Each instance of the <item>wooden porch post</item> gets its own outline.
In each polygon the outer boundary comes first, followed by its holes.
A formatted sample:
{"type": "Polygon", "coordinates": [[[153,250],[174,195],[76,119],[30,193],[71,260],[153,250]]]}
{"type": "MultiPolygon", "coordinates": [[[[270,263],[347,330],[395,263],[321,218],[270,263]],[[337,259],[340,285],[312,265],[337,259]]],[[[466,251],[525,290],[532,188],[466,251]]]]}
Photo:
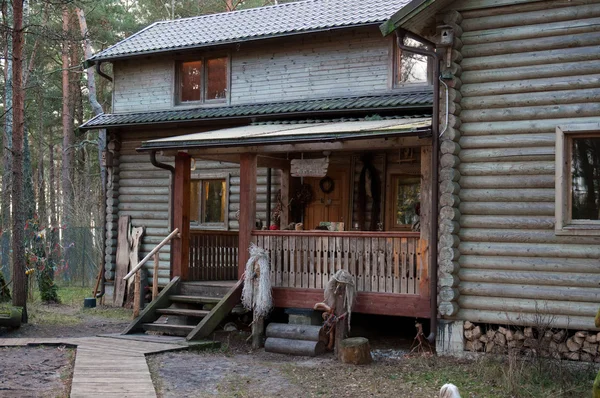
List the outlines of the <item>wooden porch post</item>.
{"type": "Polygon", "coordinates": [[[254,229],[256,218],[256,195],[257,173],[257,155],[252,153],[244,153],[240,155],[240,206],[239,229],[239,252],[238,279],[244,274],[246,264],[249,258],[249,248],[252,238],[252,230],[254,229]]]}
{"type": "Polygon", "coordinates": [[[290,179],[290,168],[281,170],[280,175],[280,179],[282,210],[280,217],[280,228],[283,228],[287,226],[289,222],[289,201],[290,179]]]}
{"type": "Polygon", "coordinates": [[[190,187],[191,165],[191,157],[186,153],[178,153],[175,158],[175,173],[173,187],[173,228],[179,228],[179,237],[172,240],[171,248],[172,264],[171,274],[171,278],[178,276],[184,281],[188,279],[189,269],[189,251],[190,229],[190,187]]]}

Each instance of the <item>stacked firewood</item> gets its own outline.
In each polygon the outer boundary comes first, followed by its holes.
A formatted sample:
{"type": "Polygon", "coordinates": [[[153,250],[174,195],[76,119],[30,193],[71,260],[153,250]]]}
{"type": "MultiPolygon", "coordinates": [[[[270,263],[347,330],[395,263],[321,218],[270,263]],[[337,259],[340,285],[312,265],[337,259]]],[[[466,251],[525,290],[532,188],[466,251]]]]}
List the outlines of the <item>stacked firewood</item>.
{"type": "Polygon", "coordinates": [[[505,353],[514,350],[525,356],[531,356],[552,357],[558,359],[565,359],[577,361],[600,362],[599,344],[600,340],[600,333],[578,331],[571,335],[565,330],[547,330],[543,331],[530,327],[526,327],[521,330],[513,330],[503,327],[493,328],[489,327],[485,330],[480,326],[467,321],[464,325],[465,350],[475,352],[498,353],[505,353]]]}

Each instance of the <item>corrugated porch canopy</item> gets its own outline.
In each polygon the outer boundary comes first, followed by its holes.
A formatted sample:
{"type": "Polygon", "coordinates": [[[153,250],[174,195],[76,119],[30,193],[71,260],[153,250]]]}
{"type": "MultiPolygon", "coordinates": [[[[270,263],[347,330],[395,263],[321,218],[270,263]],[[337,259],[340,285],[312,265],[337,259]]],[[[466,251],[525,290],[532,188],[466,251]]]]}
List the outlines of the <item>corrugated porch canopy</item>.
{"type": "Polygon", "coordinates": [[[184,135],[147,141],[143,143],[139,151],[200,149],[205,148],[234,147],[288,144],[358,140],[373,138],[383,138],[401,136],[425,136],[431,133],[431,118],[408,118],[403,119],[356,121],[340,121],[324,123],[268,124],[259,124],[184,135]]]}

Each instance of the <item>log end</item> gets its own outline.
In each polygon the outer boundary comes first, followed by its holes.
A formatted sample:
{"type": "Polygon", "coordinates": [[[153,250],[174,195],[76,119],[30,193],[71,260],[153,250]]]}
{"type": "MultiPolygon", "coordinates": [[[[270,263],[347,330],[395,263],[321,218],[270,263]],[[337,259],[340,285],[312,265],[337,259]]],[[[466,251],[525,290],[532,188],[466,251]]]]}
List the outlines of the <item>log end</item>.
{"type": "Polygon", "coordinates": [[[362,337],[355,337],[342,340],[339,345],[339,357],[341,362],[358,365],[362,365],[371,363],[372,359],[369,340],[362,337]]]}

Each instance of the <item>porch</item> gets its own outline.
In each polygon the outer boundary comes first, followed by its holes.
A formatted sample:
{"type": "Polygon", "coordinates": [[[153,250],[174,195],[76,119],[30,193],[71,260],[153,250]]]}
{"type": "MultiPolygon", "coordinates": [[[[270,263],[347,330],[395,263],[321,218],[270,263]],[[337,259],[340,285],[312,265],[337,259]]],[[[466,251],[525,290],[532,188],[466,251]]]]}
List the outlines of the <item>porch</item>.
{"type": "MultiPolygon", "coordinates": [[[[422,137],[429,131],[422,122],[419,126],[387,121],[375,127],[372,122],[368,134],[353,134],[341,140],[339,130],[325,130],[320,124],[321,134],[331,132],[338,137],[315,143],[304,142],[298,134],[292,143],[280,144],[263,136],[261,145],[239,145],[240,138],[233,129],[223,132],[222,137],[235,137],[237,145],[229,145],[205,134],[153,141],[144,150],[160,148],[167,154],[175,154],[176,161],[173,182],[173,227],[181,230],[181,238],[174,241],[172,247],[172,277],[179,276],[183,281],[234,280],[242,277],[248,257],[248,247],[254,243],[268,251],[271,263],[271,277],[275,307],[310,308],[323,299],[323,288],[337,270],[344,269],[354,275],[358,294],[354,310],[362,313],[426,318],[430,316],[429,240],[431,172],[430,140],[422,137]],[[191,171],[192,159],[239,163],[239,211],[234,215],[229,207],[212,221],[225,219],[222,226],[214,222],[205,231],[190,223],[191,218],[202,218],[204,204],[196,204],[191,194],[192,175],[202,175],[202,170],[191,171]],[[292,203],[299,186],[313,185],[314,190],[319,190],[319,179],[292,176],[291,164],[294,159],[322,159],[326,150],[327,166],[325,174],[339,190],[338,194],[320,192],[296,215],[287,204],[292,203]],[[389,202],[397,195],[395,175],[408,176],[420,189],[420,229],[412,232],[410,222],[403,223],[394,219],[395,208],[389,202]],[[382,166],[373,167],[381,183],[379,197],[371,195],[369,203],[356,204],[358,179],[354,158],[367,152],[382,159],[382,166]],[[257,229],[257,214],[265,213],[268,227],[274,222],[271,218],[273,209],[272,172],[278,177],[278,203],[283,204],[275,230],[257,229]],[[268,168],[266,190],[257,191],[258,167],[268,168]],[[290,224],[304,224],[303,230],[279,230],[290,224]],[[267,196],[267,203],[257,204],[259,195],[267,196]],[[200,206],[198,214],[193,216],[196,206],[200,206]],[[237,231],[228,229],[232,225],[237,226],[237,231]],[[412,154],[409,160],[402,153],[412,154]]],[[[225,179],[226,193],[235,192],[229,188],[230,178],[225,179]]],[[[210,197],[210,192],[201,191],[201,198],[210,197]]],[[[355,127],[357,122],[347,122],[344,127],[355,127]]]]}

